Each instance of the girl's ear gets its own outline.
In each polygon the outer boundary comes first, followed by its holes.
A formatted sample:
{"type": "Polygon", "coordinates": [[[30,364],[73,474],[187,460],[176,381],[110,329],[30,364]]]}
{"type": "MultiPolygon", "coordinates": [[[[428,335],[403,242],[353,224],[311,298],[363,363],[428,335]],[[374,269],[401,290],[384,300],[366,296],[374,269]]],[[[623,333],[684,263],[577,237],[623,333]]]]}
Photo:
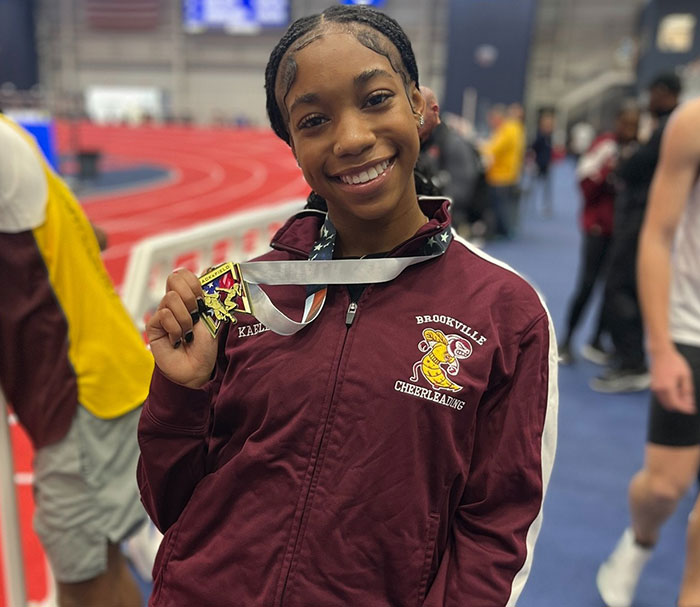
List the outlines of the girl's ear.
{"type": "Polygon", "coordinates": [[[427,106],[424,98],[417,86],[414,84],[412,84],[412,89],[410,98],[412,107],[413,107],[413,112],[416,117],[418,121],[420,116],[425,116],[427,106]]]}

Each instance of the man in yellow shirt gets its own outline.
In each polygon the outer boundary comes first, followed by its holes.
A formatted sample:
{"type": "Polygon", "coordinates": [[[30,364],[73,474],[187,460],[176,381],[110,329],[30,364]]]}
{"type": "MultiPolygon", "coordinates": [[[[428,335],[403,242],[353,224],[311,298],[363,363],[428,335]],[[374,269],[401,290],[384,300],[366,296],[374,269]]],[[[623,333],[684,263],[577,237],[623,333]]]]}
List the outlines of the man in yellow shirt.
{"type": "Polygon", "coordinates": [[[35,447],[34,471],[35,525],[56,578],[60,607],[140,606],[141,594],[118,547],[148,520],[140,502],[135,477],[138,450],[136,431],[141,405],[146,398],[154,361],[119,298],[102,263],[95,233],[74,196],[46,163],[32,138],[13,121],[0,116],[0,289],[3,295],[3,311],[0,315],[0,386],[35,447]]]}
{"type": "Polygon", "coordinates": [[[512,237],[517,224],[519,195],[518,188],[523,162],[525,143],[525,133],[522,121],[507,114],[505,106],[496,104],[489,112],[488,119],[492,134],[482,147],[488,168],[486,178],[490,191],[491,212],[493,219],[491,229],[496,236],[512,237]]]}

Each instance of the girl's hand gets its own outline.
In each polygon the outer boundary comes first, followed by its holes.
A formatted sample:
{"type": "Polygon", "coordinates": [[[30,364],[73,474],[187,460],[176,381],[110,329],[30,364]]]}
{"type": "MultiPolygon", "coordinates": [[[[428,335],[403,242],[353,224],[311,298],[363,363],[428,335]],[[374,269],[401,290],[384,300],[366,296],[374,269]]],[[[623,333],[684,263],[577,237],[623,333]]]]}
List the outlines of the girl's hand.
{"type": "Polygon", "coordinates": [[[217,341],[211,337],[203,322],[199,322],[198,299],[203,299],[203,293],[198,277],[189,270],[179,269],[169,275],[166,284],[166,292],[155,313],[149,320],[146,327],[147,335],[155,361],[161,372],[174,382],[190,388],[199,388],[209,381],[215,364],[217,353],[217,341]]]}

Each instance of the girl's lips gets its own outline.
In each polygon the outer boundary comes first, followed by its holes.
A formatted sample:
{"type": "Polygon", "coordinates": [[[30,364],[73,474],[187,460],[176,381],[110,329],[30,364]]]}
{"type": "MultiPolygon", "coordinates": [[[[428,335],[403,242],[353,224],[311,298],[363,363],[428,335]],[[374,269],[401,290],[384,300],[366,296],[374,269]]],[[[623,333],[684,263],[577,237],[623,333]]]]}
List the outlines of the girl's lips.
{"type": "Polygon", "coordinates": [[[396,157],[394,157],[389,161],[389,165],[379,176],[364,183],[350,184],[343,181],[338,177],[334,177],[332,178],[336,186],[342,190],[349,193],[367,195],[372,194],[383,186],[395,166],[396,157]]]}

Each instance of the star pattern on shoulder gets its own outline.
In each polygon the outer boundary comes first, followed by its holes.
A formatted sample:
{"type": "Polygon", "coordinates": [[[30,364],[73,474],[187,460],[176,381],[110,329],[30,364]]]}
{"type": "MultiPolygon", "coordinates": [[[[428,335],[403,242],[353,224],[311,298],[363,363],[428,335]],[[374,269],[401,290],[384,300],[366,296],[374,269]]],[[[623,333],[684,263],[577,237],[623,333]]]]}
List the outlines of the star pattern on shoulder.
{"type": "Polygon", "coordinates": [[[423,254],[428,255],[434,255],[440,252],[444,252],[447,248],[452,239],[452,233],[450,228],[448,228],[443,231],[428,238],[425,242],[423,249],[423,254]]]}

